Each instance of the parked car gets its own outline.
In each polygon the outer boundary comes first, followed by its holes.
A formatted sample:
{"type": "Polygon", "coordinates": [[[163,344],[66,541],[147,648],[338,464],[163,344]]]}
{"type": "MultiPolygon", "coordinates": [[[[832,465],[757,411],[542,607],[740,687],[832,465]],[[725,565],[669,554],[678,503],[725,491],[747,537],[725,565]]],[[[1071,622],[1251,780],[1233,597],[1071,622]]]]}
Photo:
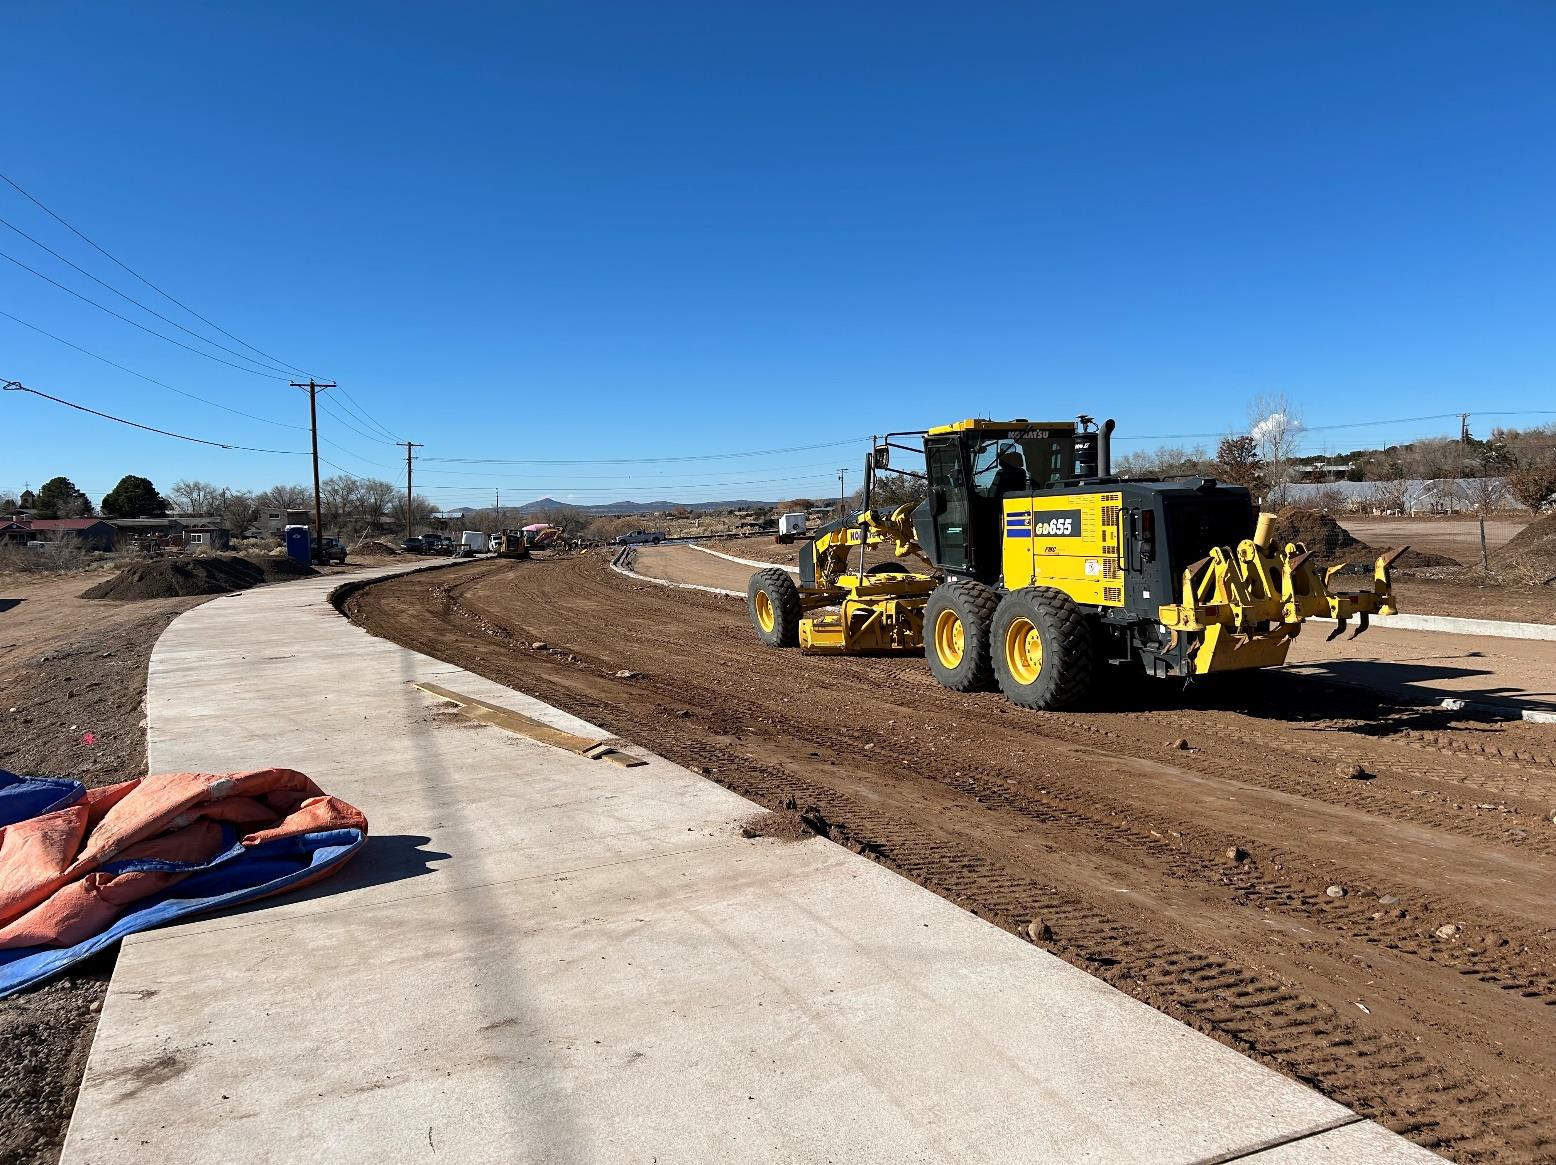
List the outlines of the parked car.
{"type": "Polygon", "coordinates": [[[635,530],[618,536],[612,540],[612,544],[619,545],[656,544],[663,542],[669,536],[664,532],[658,531],[635,530]]]}
{"type": "Polygon", "coordinates": [[[336,563],[345,564],[347,557],[347,550],[344,544],[339,538],[326,537],[321,540],[319,550],[321,561],[325,563],[336,563]]]}
{"type": "Polygon", "coordinates": [[[425,538],[412,536],[401,541],[401,549],[409,553],[422,554],[429,552],[430,548],[425,538]]]}

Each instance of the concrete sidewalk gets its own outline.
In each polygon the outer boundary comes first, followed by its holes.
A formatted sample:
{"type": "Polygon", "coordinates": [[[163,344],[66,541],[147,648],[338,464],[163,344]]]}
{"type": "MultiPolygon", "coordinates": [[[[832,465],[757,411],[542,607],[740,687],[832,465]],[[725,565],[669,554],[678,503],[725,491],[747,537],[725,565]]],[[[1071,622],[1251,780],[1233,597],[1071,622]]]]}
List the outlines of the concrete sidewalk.
{"type": "Polygon", "coordinates": [[[1401,1162],[1436,1158],[852,853],[817,838],[792,845],[740,835],[752,804],[664,759],[624,769],[450,717],[410,683],[427,679],[586,736],[599,731],[520,694],[358,631],[326,603],[335,580],[311,580],[221,597],[178,618],[154,651],[148,698],[152,771],[293,765],[367,811],[374,837],[349,869],[304,894],[128,939],[119,959],[62,1159],[68,1164],[243,1161],[674,1162],[774,1161],[1401,1162]]]}

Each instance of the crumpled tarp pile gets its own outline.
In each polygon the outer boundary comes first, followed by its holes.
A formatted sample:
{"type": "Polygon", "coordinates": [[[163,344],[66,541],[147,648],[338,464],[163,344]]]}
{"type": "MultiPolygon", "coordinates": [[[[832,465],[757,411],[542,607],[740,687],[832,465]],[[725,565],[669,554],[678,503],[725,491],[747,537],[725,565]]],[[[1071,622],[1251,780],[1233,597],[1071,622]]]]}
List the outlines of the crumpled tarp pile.
{"type": "Polygon", "coordinates": [[[91,790],[71,780],[22,777],[0,770],[0,999],[36,983],[130,934],[193,914],[239,903],[308,884],[335,872],[365,843],[368,822],[357,808],[325,793],[302,772],[274,768],[226,774],[180,773],[149,776],[91,790]]]}

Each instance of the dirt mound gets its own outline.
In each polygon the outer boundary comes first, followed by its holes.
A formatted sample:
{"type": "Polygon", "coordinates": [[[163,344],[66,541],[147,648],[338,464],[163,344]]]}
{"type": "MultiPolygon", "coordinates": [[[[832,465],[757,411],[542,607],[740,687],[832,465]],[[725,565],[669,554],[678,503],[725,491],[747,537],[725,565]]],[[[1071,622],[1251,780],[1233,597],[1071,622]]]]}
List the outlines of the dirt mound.
{"type": "Polygon", "coordinates": [[[353,548],[353,553],[358,555],[381,556],[396,556],[402,553],[400,550],[382,541],[374,539],[359,541],[353,548]]]}
{"type": "Polygon", "coordinates": [[[1315,511],[1298,507],[1288,507],[1278,512],[1272,535],[1272,542],[1278,546],[1288,542],[1300,542],[1321,561],[1329,562],[1366,555],[1368,548],[1331,516],[1315,511]]]}
{"type": "Polygon", "coordinates": [[[226,593],[266,583],[316,574],[315,570],[290,558],[228,556],[157,558],[131,565],[113,577],[84,591],[82,598],[126,601],[226,593]]]}
{"type": "Polygon", "coordinates": [[[1525,582],[1547,584],[1556,580],[1556,513],[1535,520],[1488,557],[1494,572],[1525,582]]]}
{"type": "MultiPolygon", "coordinates": [[[[1339,562],[1370,564],[1381,551],[1368,545],[1355,537],[1332,516],[1300,507],[1288,507],[1278,512],[1272,538],[1273,543],[1280,545],[1290,542],[1301,542],[1321,565],[1332,565],[1339,562]]],[[[1460,565],[1451,557],[1411,549],[1395,562],[1397,568],[1417,569],[1460,565]]]]}

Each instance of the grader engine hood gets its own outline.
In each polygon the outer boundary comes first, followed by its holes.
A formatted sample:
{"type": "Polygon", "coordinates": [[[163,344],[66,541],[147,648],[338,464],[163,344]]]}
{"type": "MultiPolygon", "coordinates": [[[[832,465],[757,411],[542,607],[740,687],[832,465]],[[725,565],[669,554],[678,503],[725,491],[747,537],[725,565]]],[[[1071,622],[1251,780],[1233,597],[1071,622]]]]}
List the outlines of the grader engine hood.
{"type": "Polygon", "coordinates": [[[1407,547],[1385,553],[1374,560],[1371,589],[1353,592],[1330,590],[1330,583],[1347,568],[1342,563],[1320,573],[1303,543],[1270,544],[1271,514],[1261,514],[1255,536],[1232,547],[1213,546],[1207,555],[1183,568],[1178,602],[1160,607],[1160,621],[1175,637],[1186,636],[1193,647],[1193,671],[1197,674],[1283,664],[1290,644],[1309,617],[1336,619],[1331,639],[1343,633],[1352,617],[1360,620],[1353,637],[1367,630],[1369,615],[1396,613],[1390,568],[1407,547]]]}

